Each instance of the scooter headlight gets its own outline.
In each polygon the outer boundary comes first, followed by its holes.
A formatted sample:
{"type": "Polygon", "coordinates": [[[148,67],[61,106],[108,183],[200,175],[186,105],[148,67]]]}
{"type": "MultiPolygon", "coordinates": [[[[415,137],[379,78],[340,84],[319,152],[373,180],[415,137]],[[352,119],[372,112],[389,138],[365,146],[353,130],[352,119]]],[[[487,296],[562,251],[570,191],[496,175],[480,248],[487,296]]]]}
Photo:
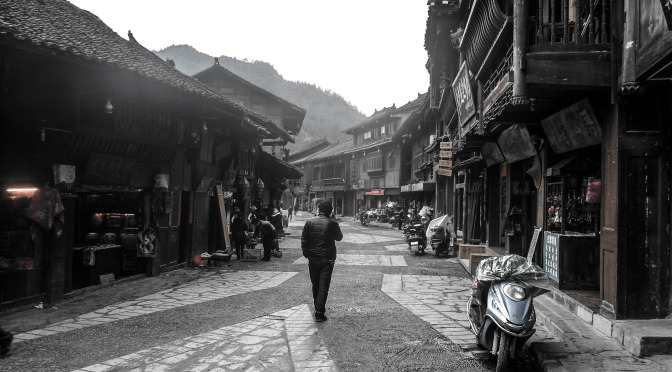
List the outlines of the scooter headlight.
{"type": "Polygon", "coordinates": [[[522,287],[517,285],[507,284],[506,284],[503,289],[504,292],[506,296],[515,301],[522,301],[526,296],[525,288],[522,287]]]}

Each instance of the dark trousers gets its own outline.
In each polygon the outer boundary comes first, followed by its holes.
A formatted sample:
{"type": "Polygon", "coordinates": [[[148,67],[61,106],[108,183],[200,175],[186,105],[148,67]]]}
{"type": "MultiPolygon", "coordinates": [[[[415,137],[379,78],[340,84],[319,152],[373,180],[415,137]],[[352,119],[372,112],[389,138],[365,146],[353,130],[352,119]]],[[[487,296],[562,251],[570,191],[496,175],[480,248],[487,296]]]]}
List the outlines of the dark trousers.
{"type": "Polygon", "coordinates": [[[325,312],[325,307],[334,266],[334,260],[332,260],[321,258],[311,258],[309,261],[309,269],[313,295],[315,311],[317,315],[323,315],[325,312]]]}
{"type": "Polygon", "coordinates": [[[243,250],[245,246],[245,240],[234,240],[234,245],[236,253],[237,259],[240,260],[242,259],[243,250]]]}
{"type": "Polygon", "coordinates": [[[271,235],[267,235],[262,238],[262,241],[264,253],[264,259],[266,260],[270,260],[271,254],[271,250],[272,252],[275,240],[275,237],[271,235]]]}

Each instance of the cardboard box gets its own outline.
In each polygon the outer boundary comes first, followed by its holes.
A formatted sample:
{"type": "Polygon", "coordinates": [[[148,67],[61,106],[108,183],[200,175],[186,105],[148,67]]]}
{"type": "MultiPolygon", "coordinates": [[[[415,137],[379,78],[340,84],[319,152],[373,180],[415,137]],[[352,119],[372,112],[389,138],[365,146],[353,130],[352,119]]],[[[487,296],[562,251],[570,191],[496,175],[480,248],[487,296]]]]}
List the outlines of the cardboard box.
{"type": "Polygon", "coordinates": [[[263,256],[263,249],[256,248],[254,249],[243,249],[243,256],[242,261],[260,261],[263,256]]]}

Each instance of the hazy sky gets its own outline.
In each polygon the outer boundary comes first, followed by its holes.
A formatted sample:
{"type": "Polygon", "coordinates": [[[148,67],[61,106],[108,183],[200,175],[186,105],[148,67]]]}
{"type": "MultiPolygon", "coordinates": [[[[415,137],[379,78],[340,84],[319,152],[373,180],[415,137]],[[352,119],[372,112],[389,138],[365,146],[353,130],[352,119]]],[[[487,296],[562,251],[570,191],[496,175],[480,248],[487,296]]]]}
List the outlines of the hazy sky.
{"type": "Polygon", "coordinates": [[[74,4],[93,13],[125,39],[130,29],[138,42],[150,50],[159,50],[174,44],[189,44],[201,52],[214,56],[224,55],[241,59],[268,61],[286,80],[307,82],[339,94],[368,116],[385,107],[402,105],[428,90],[429,78],[425,65],[428,56],[424,48],[424,35],[428,8],[424,1],[402,0],[339,0],[333,1],[301,0],[69,0],[74,4]]]}

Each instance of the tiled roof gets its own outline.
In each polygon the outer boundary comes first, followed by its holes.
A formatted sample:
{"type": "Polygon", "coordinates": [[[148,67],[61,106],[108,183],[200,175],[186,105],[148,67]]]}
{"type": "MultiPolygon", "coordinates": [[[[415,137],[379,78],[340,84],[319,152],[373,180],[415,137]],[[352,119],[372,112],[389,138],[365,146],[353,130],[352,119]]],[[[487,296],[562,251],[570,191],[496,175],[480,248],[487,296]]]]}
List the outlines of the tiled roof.
{"type": "Polygon", "coordinates": [[[306,110],[254,84],[248,81],[237,75],[228,69],[220,65],[218,61],[210,67],[192,76],[192,78],[199,79],[199,77],[209,73],[214,72],[222,73],[238,81],[243,84],[248,86],[277,101],[286,106],[291,108],[299,113],[301,117],[305,117],[306,113],[306,110]]]}
{"type": "Polygon", "coordinates": [[[354,145],[352,139],[346,139],[338,142],[325,149],[320,151],[301,161],[302,162],[307,162],[335,157],[342,155],[354,145]]]}
{"type": "Polygon", "coordinates": [[[221,105],[230,112],[247,118],[263,127],[273,123],[267,118],[245,108],[227,99],[186,75],[183,74],[138,43],[129,31],[129,40],[123,39],[92,13],[81,9],[64,0],[0,0],[0,44],[19,45],[52,54],[76,58],[88,63],[105,65],[136,73],[144,77],[157,81],[177,90],[211,100],[221,105]]]}
{"type": "Polygon", "coordinates": [[[315,141],[312,142],[298,150],[292,152],[289,157],[293,163],[294,162],[299,161],[310,156],[320,150],[315,148],[321,147],[325,147],[331,145],[331,144],[326,138],[315,141]]]}
{"type": "Polygon", "coordinates": [[[423,102],[428,93],[418,94],[417,98],[403,105],[398,108],[394,105],[390,107],[381,110],[368,117],[362,122],[352,127],[345,130],[344,133],[352,134],[355,130],[364,127],[369,124],[387,115],[390,115],[394,113],[405,111],[414,106],[418,105],[423,102]]]}

